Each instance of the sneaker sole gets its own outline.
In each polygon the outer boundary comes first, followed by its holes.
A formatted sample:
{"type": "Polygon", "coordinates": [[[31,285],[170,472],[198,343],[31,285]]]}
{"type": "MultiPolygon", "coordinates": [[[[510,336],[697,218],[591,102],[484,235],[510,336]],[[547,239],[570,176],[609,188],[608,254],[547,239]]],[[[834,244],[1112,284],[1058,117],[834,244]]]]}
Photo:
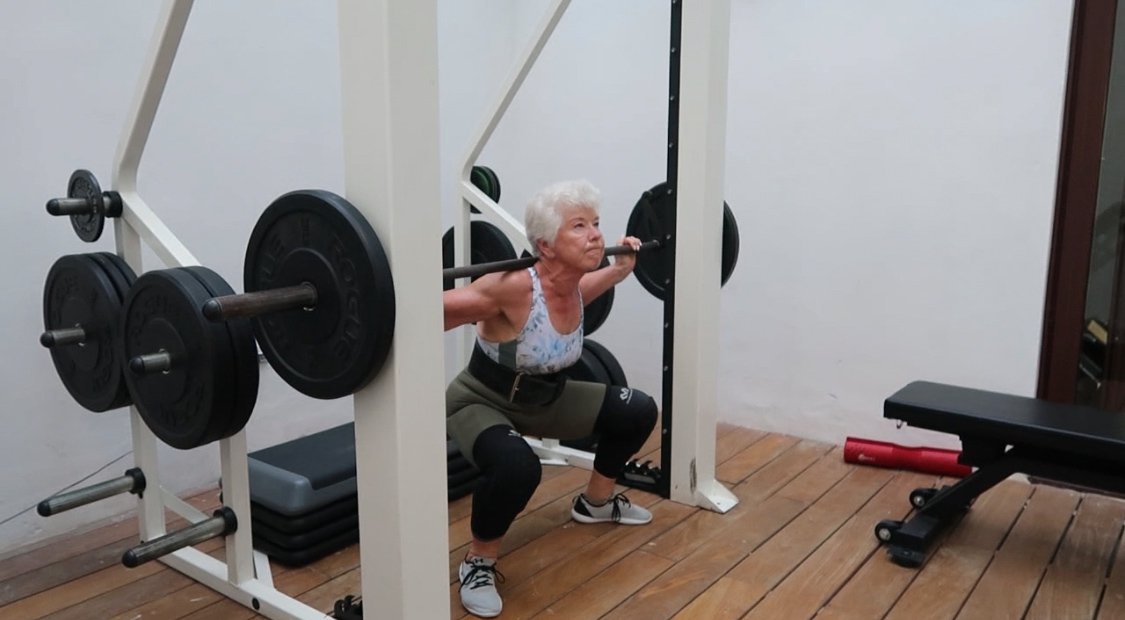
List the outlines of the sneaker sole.
{"type": "Polygon", "coordinates": [[[609,523],[617,523],[623,525],[644,525],[651,522],[651,518],[643,521],[632,519],[622,519],[616,522],[611,519],[605,518],[598,518],[584,515],[572,510],[571,515],[573,520],[586,524],[609,523]]]}

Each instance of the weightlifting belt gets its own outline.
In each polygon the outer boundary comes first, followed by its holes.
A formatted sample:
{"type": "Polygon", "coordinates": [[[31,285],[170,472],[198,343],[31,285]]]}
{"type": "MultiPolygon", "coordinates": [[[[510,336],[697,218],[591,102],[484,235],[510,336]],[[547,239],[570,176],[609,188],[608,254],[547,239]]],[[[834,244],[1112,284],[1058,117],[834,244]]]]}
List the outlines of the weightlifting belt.
{"type": "Polygon", "coordinates": [[[467,367],[469,374],[494,391],[506,397],[508,401],[515,404],[544,406],[553,402],[561,392],[566,382],[566,377],[559,373],[540,375],[534,375],[512,369],[491,360],[479,345],[475,345],[467,367]]]}

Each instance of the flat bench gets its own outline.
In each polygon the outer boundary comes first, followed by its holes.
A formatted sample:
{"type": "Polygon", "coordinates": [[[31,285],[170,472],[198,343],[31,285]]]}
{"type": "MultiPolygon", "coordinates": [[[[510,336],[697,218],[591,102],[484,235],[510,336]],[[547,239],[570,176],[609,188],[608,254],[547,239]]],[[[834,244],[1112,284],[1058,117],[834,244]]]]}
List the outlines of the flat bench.
{"type": "Polygon", "coordinates": [[[923,563],[929,546],[947,526],[967,510],[976,497],[1016,472],[1106,492],[1125,493],[1125,416],[1085,406],[1058,404],[1031,398],[917,380],[909,384],[885,400],[884,417],[901,421],[909,426],[958,435],[963,446],[958,461],[975,469],[971,474],[949,487],[915,489],[909,499],[916,512],[906,521],[880,520],[875,529],[876,538],[887,545],[889,556],[897,564],[915,568],[923,563]]]}

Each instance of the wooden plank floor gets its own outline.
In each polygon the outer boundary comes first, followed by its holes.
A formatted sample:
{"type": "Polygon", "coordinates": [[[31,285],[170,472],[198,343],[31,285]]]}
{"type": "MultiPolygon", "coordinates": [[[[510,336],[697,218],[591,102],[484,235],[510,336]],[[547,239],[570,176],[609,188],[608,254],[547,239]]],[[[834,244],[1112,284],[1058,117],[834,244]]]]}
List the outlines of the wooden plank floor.
{"type": "MultiPolygon", "coordinates": [[[[546,467],[543,483],[508,535],[500,567],[507,579],[501,586],[506,618],[688,619],[693,618],[941,619],[1056,618],[1125,618],[1125,501],[1009,479],[983,496],[933,550],[921,570],[896,567],[877,546],[872,530],[879,519],[906,517],[910,490],[942,482],[935,476],[848,465],[837,446],[722,425],[717,445],[717,475],[740,499],[739,505],[724,515],[687,507],[632,489],[630,498],[654,511],[654,523],[641,527],[575,524],[569,520],[570,499],[583,485],[588,472],[571,468],[546,467]]],[[[137,536],[134,520],[129,519],[10,553],[0,560],[0,620],[29,620],[37,618],[206,619],[236,620],[261,617],[156,562],[131,570],[120,566],[119,557],[137,536]]],[[[303,568],[274,567],[275,587],[318,609],[329,611],[336,600],[359,591],[358,547],[351,547],[303,568]]],[[[449,504],[449,598],[452,618],[466,617],[459,604],[454,572],[469,540],[470,497],[449,504]]],[[[190,503],[206,511],[218,505],[217,489],[191,496],[190,503]]],[[[221,558],[221,541],[208,541],[199,548],[221,558]]]]}

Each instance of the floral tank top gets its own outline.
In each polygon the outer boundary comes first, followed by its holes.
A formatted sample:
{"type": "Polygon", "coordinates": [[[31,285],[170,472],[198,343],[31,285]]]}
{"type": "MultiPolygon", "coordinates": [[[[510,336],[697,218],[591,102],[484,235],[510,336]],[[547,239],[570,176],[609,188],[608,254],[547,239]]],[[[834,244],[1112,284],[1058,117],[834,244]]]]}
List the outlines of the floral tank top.
{"type": "Polygon", "coordinates": [[[486,340],[478,334],[477,341],[488,357],[503,366],[530,374],[547,374],[557,372],[576,363],[581,356],[583,339],[583,323],[581,314],[577,329],[568,334],[559,334],[552,325],[539,277],[533,266],[528,269],[532,283],[532,294],[531,309],[526,323],[516,338],[508,342],[496,343],[486,340]]]}

